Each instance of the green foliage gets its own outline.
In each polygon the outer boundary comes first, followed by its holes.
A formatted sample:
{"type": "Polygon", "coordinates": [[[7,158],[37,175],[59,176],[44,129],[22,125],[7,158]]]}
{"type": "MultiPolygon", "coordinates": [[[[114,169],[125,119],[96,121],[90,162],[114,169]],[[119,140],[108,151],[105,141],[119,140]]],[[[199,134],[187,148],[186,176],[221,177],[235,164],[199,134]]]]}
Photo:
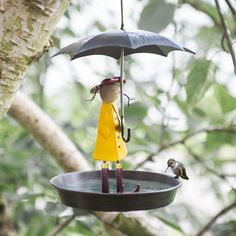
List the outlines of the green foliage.
{"type": "Polygon", "coordinates": [[[185,235],[184,231],[182,229],[178,224],[171,221],[160,216],[156,216],[158,219],[168,226],[172,228],[177,231],[183,235],[185,235]]]}
{"type": "Polygon", "coordinates": [[[214,132],[212,133],[208,133],[207,136],[206,143],[207,147],[211,149],[216,148],[218,148],[225,144],[230,145],[235,145],[236,143],[236,138],[235,134],[227,132],[214,133],[214,132]]]}
{"type": "Polygon", "coordinates": [[[204,97],[202,97],[200,101],[196,104],[196,108],[200,110],[205,116],[210,123],[214,124],[218,124],[222,122],[223,115],[221,109],[214,92],[214,86],[213,86],[211,87],[210,87],[204,97]]]}
{"type": "Polygon", "coordinates": [[[140,102],[134,102],[136,103],[132,103],[129,107],[126,107],[126,112],[125,114],[128,127],[129,125],[132,128],[138,126],[146,116],[147,114],[147,107],[146,107],[140,102]]]}
{"type": "Polygon", "coordinates": [[[236,98],[229,94],[229,93],[226,88],[223,87],[223,86],[215,84],[214,89],[215,95],[219,104],[221,108],[222,113],[225,113],[233,111],[235,108],[236,110],[236,98]]]}
{"type": "Polygon", "coordinates": [[[219,224],[216,224],[213,228],[213,230],[212,230],[215,236],[226,236],[224,235],[230,236],[234,236],[236,233],[236,221],[234,220],[231,221],[219,224]]]}
{"type": "Polygon", "coordinates": [[[187,99],[188,104],[195,104],[202,98],[209,87],[211,83],[212,79],[213,78],[209,78],[209,74],[211,62],[205,59],[202,59],[195,61],[188,75],[186,87],[187,99]]]}
{"type": "Polygon", "coordinates": [[[206,52],[208,52],[210,49],[211,51],[212,46],[216,47],[218,46],[222,36],[218,29],[217,29],[214,27],[201,27],[198,32],[197,37],[196,35],[196,40],[199,46],[199,50],[206,52]]]}
{"type": "Polygon", "coordinates": [[[160,0],[156,1],[157,0],[152,0],[148,2],[148,3],[144,8],[141,14],[139,22],[139,28],[143,30],[146,30],[158,33],[159,32],[163,30],[172,22],[174,15],[175,9],[175,5],[171,3],[169,3],[164,0],[160,0]]]}

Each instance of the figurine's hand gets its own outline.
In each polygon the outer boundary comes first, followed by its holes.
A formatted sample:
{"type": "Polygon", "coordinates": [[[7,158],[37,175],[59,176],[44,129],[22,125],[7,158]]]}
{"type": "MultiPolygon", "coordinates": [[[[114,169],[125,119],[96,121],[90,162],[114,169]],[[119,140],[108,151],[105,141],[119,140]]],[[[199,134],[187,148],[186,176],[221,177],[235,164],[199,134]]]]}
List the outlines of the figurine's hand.
{"type": "Polygon", "coordinates": [[[117,132],[121,132],[121,126],[122,125],[118,124],[115,129],[116,129],[117,132]]]}

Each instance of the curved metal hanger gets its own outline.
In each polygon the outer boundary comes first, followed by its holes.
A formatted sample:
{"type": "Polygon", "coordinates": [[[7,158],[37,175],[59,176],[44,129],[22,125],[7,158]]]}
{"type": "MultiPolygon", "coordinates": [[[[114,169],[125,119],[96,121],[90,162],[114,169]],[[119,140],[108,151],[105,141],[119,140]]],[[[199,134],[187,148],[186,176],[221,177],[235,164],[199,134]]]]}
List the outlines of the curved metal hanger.
{"type": "Polygon", "coordinates": [[[122,138],[124,142],[129,142],[131,138],[131,129],[129,128],[127,128],[127,137],[125,137],[124,131],[124,127],[122,123],[121,127],[122,125],[121,130],[122,138]]]}

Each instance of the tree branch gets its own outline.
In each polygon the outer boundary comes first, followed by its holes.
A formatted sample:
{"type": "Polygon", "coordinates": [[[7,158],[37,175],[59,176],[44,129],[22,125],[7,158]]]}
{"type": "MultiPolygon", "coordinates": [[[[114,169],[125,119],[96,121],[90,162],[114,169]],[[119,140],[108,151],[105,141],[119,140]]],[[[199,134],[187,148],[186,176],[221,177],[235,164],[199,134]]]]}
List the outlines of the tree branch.
{"type": "Polygon", "coordinates": [[[65,171],[89,170],[91,168],[88,163],[84,158],[82,154],[77,150],[76,146],[72,143],[61,129],[56,125],[54,121],[43,112],[34,102],[29,99],[22,93],[18,92],[15,97],[9,110],[8,114],[20,123],[34,138],[45,150],[49,152],[52,156],[65,171]]]}
{"type": "Polygon", "coordinates": [[[205,163],[203,163],[202,159],[187,146],[185,144],[185,147],[189,153],[197,162],[201,163],[208,172],[214,175],[225,182],[234,192],[236,190],[229,182],[227,178],[230,177],[232,177],[213,168],[211,168],[205,163]]]}
{"type": "Polygon", "coordinates": [[[50,236],[55,236],[57,235],[66,227],[76,218],[76,214],[71,215],[68,219],[67,219],[61,223],[57,225],[51,234],[48,235],[50,236]]]}
{"type": "Polygon", "coordinates": [[[111,231],[111,235],[114,236],[135,236],[139,235],[152,236],[157,236],[158,234],[151,232],[151,231],[147,226],[144,220],[142,221],[137,218],[132,218],[128,224],[127,220],[123,213],[101,213],[97,213],[97,217],[103,222],[105,221],[107,226],[112,228],[113,230],[120,231],[120,232],[111,231]],[[121,232],[122,234],[119,233],[121,232]]]}
{"type": "Polygon", "coordinates": [[[205,225],[195,236],[201,236],[205,234],[215,222],[218,218],[225,214],[230,210],[236,207],[236,201],[234,201],[234,202],[224,208],[220,211],[205,225]]]}
{"type": "MultiPolygon", "coordinates": [[[[194,0],[181,0],[182,3],[184,3],[188,4],[196,10],[206,14],[207,16],[211,18],[211,19],[214,23],[216,27],[220,30],[222,29],[220,20],[218,14],[217,10],[216,9],[213,4],[209,3],[205,1],[199,0],[198,1],[194,0]]],[[[235,35],[236,33],[236,27],[234,18],[232,21],[229,17],[228,21],[229,20],[232,31],[232,35],[235,35]]]]}
{"type": "Polygon", "coordinates": [[[107,213],[109,214],[107,217],[106,213],[105,213],[101,215],[100,214],[100,213],[96,214],[95,213],[95,217],[102,222],[103,222],[103,223],[105,227],[110,233],[110,235],[115,236],[126,236],[128,235],[120,231],[115,227],[113,227],[115,226],[111,223],[115,221],[115,218],[119,215],[115,214],[113,218],[112,215],[115,213],[107,213]]]}
{"type": "Polygon", "coordinates": [[[216,26],[220,29],[221,27],[220,21],[214,11],[214,6],[211,4],[201,0],[195,1],[197,0],[182,0],[182,3],[184,3],[188,4],[195,9],[204,13],[210,17],[216,26]]]}
{"type": "Polygon", "coordinates": [[[152,161],[152,160],[154,156],[159,154],[163,151],[171,147],[176,145],[185,143],[185,141],[194,136],[204,132],[210,133],[219,132],[227,132],[231,133],[236,134],[236,129],[232,127],[227,127],[223,126],[221,127],[210,127],[201,129],[186,135],[184,137],[172,142],[165,144],[164,144],[158,149],[156,153],[150,153],[147,158],[146,158],[135,166],[134,168],[137,169],[144,165],[147,161],[152,161]]]}
{"type": "Polygon", "coordinates": [[[230,1],[231,0],[225,0],[230,10],[231,11],[234,18],[236,21],[236,11],[230,1]]]}
{"type": "Polygon", "coordinates": [[[236,59],[234,51],[231,40],[229,29],[228,29],[226,24],[225,21],[223,14],[221,11],[220,5],[218,1],[219,0],[214,0],[216,5],[217,10],[220,18],[222,29],[223,27],[224,35],[225,37],[227,42],[230,53],[232,59],[234,70],[235,75],[236,73],[236,59]]]}

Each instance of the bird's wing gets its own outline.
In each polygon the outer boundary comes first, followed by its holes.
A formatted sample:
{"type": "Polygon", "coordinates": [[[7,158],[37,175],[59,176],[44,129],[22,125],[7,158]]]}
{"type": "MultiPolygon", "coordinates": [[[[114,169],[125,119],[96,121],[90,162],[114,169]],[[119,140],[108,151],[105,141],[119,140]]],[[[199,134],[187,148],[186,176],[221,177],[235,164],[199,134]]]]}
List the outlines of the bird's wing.
{"type": "Polygon", "coordinates": [[[189,179],[187,175],[185,167],[182,165],[182,176],[180,176],[184,179],[189,179]]]}
{"type": "Polygon", "coordinates": [[[180,166],[178,167],[185,168],[183,164],[181,162],[177,162],[177,164],[180,166]]]}
{"type": "Polygon", "coordinates": [[[180,167],[179,166],[173,169],[172,170],[175,175],[179,177],[180,176],[182,176],[182,171],[180,167]]]}
{"type": "Polygon", "coordinates": [[[186,170],[183,164],[179,162],[178,163],[178,164],[182,171],[181,177],[184,179],[189,179],[187,175],[186,170]]]}

